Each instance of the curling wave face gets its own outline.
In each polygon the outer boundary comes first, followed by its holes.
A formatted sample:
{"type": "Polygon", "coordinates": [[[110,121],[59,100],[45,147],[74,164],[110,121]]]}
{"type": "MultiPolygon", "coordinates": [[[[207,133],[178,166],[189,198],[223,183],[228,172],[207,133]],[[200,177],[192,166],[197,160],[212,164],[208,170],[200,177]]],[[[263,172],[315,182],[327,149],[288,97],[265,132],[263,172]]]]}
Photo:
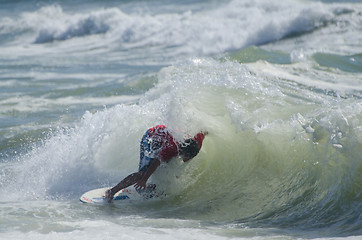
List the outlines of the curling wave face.
{"type": "Polygon", "coordinates": [[[237,224],[277,226],[313,229],[334,225],[338,232],[359,232],[361,201],[360,191],[362,168],[360,157],[362,147],[360,123],[362,119],[360,101],[354,95],[342,97],[281,79],[261,77],[253,69],[267,68],[268,64],[262,62],[243,66],[237,62],[206,59],[194,59],[190,62],[163,69],[158,75],[158,84],[150,90],[134,105],[120,105],[94,113],[86,113],[80,123],[73,129],[57,131],[42,145],[18,160],[23,161],[13,179],[7,179],[6,196],[12,198],[10,189],[24,186],[24,197],[49,198],[71,196],[85,187],[90,188],[119,181],[119,170],[125,174],[135,170],[137,165],[139,139],[145,129],[155,123],[165,123],[181,138],[184,133],[195,133],[201,129],[207,129],[210,133],[205,140],[202,150],[196,158],[188,164],[175,160],[169,164],[161,166],[153,178],[153,182],[168,193],[168,198],[161,205],[157,205],[159,215],[170,215],[182,218],[211,219],[215,222],[224,221],[237,224]]]}
{"type": "Polygon", "coordinates": [[[195,65],[167,70],[167,79],[173,78],[175,87],[191,84],[178,92],[185,92],[179,97],[182,102],[177,108],[193,108],[201,124],[205,124],[211,133],[204,145],[204,153],[188,167],[186,175],[173,184],[182,184],[182,193],[175,196],[175,204],[180,205],[177,210],[178,214],[194,216],[196,211],[202,219],[216,219],[220,221],[234,221],[238,223],[248,223],[306,228],[320,228],[326,226],[335,226],[336,231],[347,233],[358,231],[360,224],[361,201],[360,188],[362,181],[362,163],[360,157],[362,147],[360,123],[362,119],[360,98],[352,95],[343,98],[326,92],[322,92],[317,88],[304,87],[291,82],[260,77],[251,69],[268,66],[262,63],[254,64],[246,68],[234,63],[217,64],[213,62],[195,60],[195,65]],[[188,79],[187,83],[181,79],[188,79]]]}

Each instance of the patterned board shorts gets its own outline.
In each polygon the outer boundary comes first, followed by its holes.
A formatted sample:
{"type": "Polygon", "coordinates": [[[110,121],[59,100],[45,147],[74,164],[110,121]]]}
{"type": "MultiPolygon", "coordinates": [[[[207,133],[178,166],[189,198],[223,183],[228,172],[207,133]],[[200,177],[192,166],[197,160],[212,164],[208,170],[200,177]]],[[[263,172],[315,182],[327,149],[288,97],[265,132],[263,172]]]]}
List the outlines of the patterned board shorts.
{"type": "Polygon", "coordinates": [[[138,171],[147,171],[147,170],[157,157],[157,156],[161,149],[161,144],[153,139],[149,137],[149,133],[147,130],[145,134],[144,134],[140,143],[140,158],[139,167],[138,171]]]}

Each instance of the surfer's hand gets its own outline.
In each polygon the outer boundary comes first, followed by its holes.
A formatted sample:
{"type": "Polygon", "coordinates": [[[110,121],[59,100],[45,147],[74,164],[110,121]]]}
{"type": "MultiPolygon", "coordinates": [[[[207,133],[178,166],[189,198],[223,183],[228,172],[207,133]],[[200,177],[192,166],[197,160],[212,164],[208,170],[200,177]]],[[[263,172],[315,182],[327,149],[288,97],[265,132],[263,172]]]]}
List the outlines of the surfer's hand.
{"type": "Polygon", "coordinates": [[[106,191],[105,194],[105,199],[108,200],[109,203],[112,202],[113,196],[111,189],[110,189],[106,191]]]}
{"type": "Polygon", "coordinates": [[[138,181],[135,185],[135,189],[138,191],[145,190],[146,188],[146,181],[142,180],[138,181]]]}

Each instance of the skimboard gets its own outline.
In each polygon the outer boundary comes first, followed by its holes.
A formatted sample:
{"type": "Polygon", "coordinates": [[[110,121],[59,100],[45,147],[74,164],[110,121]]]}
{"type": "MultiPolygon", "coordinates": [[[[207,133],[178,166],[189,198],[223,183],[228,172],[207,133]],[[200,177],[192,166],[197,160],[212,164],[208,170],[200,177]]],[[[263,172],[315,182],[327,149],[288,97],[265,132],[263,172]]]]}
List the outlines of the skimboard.
{"type": "MultiPolygon", "coordinates": [[[[130,187],[121,190],[115,194],[113,198],[113,202],[118,202],[128,200],[144,200],[154,198],[162,198],[166,196],[164,193],[156,190],[152,190],[138,191],[132,187],[130,187]]],[[[104,204],[108,203],[108,199],[105,199],[105,192],[112,187],[107,187],[105,188],[101,188],[92,190],[85,193],[80,197],[80,201],[84,203],[100,204],[104,204]]]]}

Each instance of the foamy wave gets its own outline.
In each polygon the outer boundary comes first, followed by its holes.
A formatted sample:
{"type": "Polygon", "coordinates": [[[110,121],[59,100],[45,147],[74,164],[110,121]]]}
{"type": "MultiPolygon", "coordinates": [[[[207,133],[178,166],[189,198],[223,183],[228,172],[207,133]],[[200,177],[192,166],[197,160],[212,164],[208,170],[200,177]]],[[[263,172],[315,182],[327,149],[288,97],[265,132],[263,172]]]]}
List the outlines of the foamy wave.
{"type": "MultiPolygon", "coordinates": [[[[34,42],[37,43],[41,43],[50,42],[56,40],[64,40],[72,38],[105,33],[109,30],[111,26],[110,17],[116,13],[114,12],[119,12],[115,9],[110,9],[102,11],[93,12],[84,15],[80,14],[72,15],[65,14],[62,10],[60,6],[52,6],[43,8],[35,15],[41,20],[40,27],[38,30],[38,34],[34,42]]],[[[27,14],[24,18],[32,18],[34,14],[27,14]]]]}
{"type": "MultiPolygon", "coordinates": [[[[23,13],[20,20],[3,19],[3,33],[10,25],[26,32],[31,31],[35,34],[32,39],[32,43],[46,43],[96,35],[103,35],[102,44],[106,45],[111,44],[125,48],[130,48],[150,46],[159,46],[163,48],[174,48],[176,53],[184,53],[211,54],[239,48],[254,44],[260,44],[281,39],[293,34],[307,32],[324,25],[325,21],[333,17],[332,10],[328,10],[324,5],[312,3],[305,4],[292,1],[280,3],[265,3],[265,1],[231,1],[230,3],[220,6],[216,9],[193,12],[189,11],[177,13],[136,14],[123,12],[120,8],[110,8],[91,11],[87,13],[78,13],[72,14],[64,12],[60,5],[45,6],[34,12],[23,13]]],[[[82,46],[86,43],[82,41],[82,46]]]]}
{"type": "MultiPolygon", "coordinates": [[[[182,130],[191,134],[203,129],[209,130],[201,151],[194,160],[186,164],[179,159],[162,166],[152,177],[152,181],[169,195],[167,213],[193,219],[195,213],[201,218],[240,223],[247,222],[264,222],[268,225],[299,226],[314,227],[313,222],[326,226],[334,222],[336,214],[352,222],[348,230],[360,225],[358,218],[361,207],[360,185],[361,167],[361,104],[353,98],[342,99],[296,84],[285,76],[280,79],[278,73],[267,78],[261,77],[251,67],[234,62],[220,62],[208,58],[200,59],[163,69],[159,74],[159,83],[146,93],[137,104],[124,104],[93,113],[87,112],[73,128],[50,133],[48,139],[28,153],[19,157],[14,165],[7,165],[0,174],[0,182],[7,183],[0,191],[0,202],[12,199],[42,199],[62,197],[78,198],[80,193],[93,188],[115,184],[122,177],[137,169],[140,139],[146,128],[163,122],[173,130],[182,130]],[[340,211],[347,208],[358,214],[340,211]],[[19,192],[12,190],[20,188],[24,190],[19,192]]],[[[345,227],[344,220],[337,222],[345,227]]]]}

